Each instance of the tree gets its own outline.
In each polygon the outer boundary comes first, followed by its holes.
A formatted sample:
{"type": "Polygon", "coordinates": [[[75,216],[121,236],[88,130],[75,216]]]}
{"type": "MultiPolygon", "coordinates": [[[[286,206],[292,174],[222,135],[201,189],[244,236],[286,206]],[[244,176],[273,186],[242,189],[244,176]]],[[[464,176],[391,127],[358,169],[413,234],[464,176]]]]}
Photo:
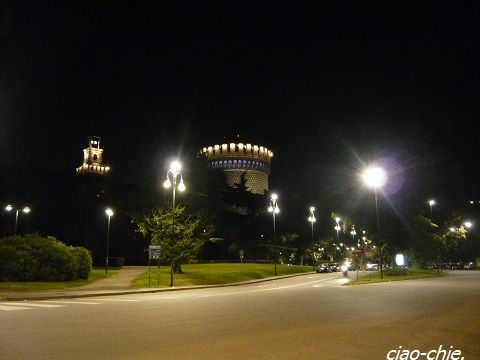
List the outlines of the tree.
{"type": "Polygon", "coordinates": [[[329,259],[333,259],[332,243],[333,244],[335,240],[331,237],[326,237],[317,240],[307,248],[305,249],[305,253],[306,257],[312,259],[312,265],[316,263],[321,260],[325,254],[329,256],[329,259]]]}
{"type": "Polygon", "coordinates": [[[444,250],[444,242],[437,225],[431,222],[432,221],[423,215],[419,214],[413,221],[411,225],[411,231],[412,229],[410,246],[417,260],[421,267],[425,267],[430,263],[437,263],[444,250]]]}
{"type": "Polygon", "coordinates": [[[208,241],[214,241],[210,238],[215,229],[213,225],[206,220],[202,213],[198,212],[192,213],[187,211],[187,207],[177,206],[173,210],[171,204],[168,203],[163,206],[159,206],[153,209],[150,214],[144,215],[134,220],[138,227],[137,231],[141,233],[145,236],[150,236],[152,245],[160,245],[161,259],[172,265],[172,272],[181,273],[181,263],[191,261],[195,259],[203,245],[208,241]]]}
{"type": "Polygon", "coordinates": [[[443,260],[449,262],[453,263],[460,262],[465,251],[468,247],[467,234],[467,229],[461,223],[461,219],[459,215],[454,215],[450,221],[445,224],[445,228],[443,230],[443,234],[444,247],[443,260]]]}

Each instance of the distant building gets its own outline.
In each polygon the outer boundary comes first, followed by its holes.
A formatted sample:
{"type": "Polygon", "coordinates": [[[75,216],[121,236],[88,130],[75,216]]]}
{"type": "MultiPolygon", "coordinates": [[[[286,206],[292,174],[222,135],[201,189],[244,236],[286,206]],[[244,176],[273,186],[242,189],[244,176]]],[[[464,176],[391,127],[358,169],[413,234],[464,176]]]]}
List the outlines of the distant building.
{"type": "Polygon", "coordinates": [[[241,183],[242,176],[245,176],[246,186],[252,193],[265,195],[269,188],[268,178],[271,171],[271,159],[273,155],[272,151],[262,146],[239,142],[239,143],[232,142],[227,144],[208,146],[200,150],[200,154],[207,157],[209,166],[215,169],[221,169],[225,173],[227,180],[228,186],[234,186],[241,183]]]}
{"type": "Polygon", "coordinates": [[[88,145],[83,151],[84,155],[83,164],[76,169],[77,174],[93,174],[104,175],[108,172],[110,168],[102,164],[102,160],[103,150],[101,147],[101,138],[96,136],[88,136],[88,145]]]}

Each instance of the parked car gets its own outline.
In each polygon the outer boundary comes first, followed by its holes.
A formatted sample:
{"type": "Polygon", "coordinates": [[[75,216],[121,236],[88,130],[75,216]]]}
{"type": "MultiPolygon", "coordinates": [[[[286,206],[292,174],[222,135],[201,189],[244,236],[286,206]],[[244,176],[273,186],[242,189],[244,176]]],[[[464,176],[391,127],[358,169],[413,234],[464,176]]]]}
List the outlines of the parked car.
{"type": "Polygon", "coordinates": [[[374,264],[368,263],[365,268],[365,270],[370,271],[375,271],[379,270],[378,264],[374,264]]]}
{"type": "Polygon", "coordinates": [[[328,266],[330,270],[330,272],[336,272],[340,271],[340,265],[337,263],[329,263],[328,266]]]}
{"type": "Polygon", "coordinates": [[[331,272],[330,268],[329,268],[328,264],[320,264],[316,269],[316,273],[327,273],[331,272]]]}

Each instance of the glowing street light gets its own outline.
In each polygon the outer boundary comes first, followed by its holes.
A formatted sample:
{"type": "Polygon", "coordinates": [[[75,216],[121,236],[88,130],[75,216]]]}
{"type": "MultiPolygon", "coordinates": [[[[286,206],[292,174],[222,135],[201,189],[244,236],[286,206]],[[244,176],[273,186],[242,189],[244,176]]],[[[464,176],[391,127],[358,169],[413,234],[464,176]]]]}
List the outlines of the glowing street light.
{"type": "Polygon", "coordinates": [[[272,213],[273,217],[273,232],[274,252],[274,267],[275,277],[277,274],[277,261],[276,256],[277,258],[276,251],[276,228],[275,215],[280,212],[280,210],[278,206],[277,197],[278,199],[277,194],[272,194],[270,201],[270,204],[268,208],[268,211],[272,213]]]}
{"type": "MultiPolygon", "coordinates": [[[[314,207],[310,207],[308,221],[311,222],[311,229],[312,245],[314,242],[314,222],[316,221],[314,213],[315,209],[314,207]]],[[[314,259],[312,256],[312,266],[314,266],[314,259]]]]}
{"type": "Polygon", "coordinates": [[[314,224],[316,221],[316,219],[314,213],[315,209],[314,207],[310,207],[308,221],[311,222],[312,236],[312,242],[313,244],[314,236],[314,224]]]}
{"type": "Polygon", "coordinates": [[[108,217],[107,233],[106,250],[106,263],[105,261],[106,266],[105,271],[106,269],[106,275],[108,272],[108,267],[109,249],[109,245],[110,229],[111,215],[112,217],[114,213],[112,209],[108,208],[105,211],[108,217]]]}
{"type": "Polygon", "coordinates": [[[352,225],[352,227],[350,233],[352,236],[352,245],[354,248],[355,244],[355,236],[356,234],[355,225],[352,225]]]}
{"type": "MultiPolygon", "coordinates": [[[[172,245],[173,247],[174,237],[175,215],[175,197],[177,186],[177,178],[181,179],[178,185],[178,191],[185,191],[185,186],[183,181],[183,177],[180,171],[182,165],[177,161],[171,163],[171,167],[167,172],[167,178],[164,183],[164,187],[168,188],[172,187],[172,234],[171,232],[172,245]]],[[[170,287],[173,287],[173,283],[174,259],[172,259],[171,268],[170,287]]]]}
{"type": "Polygon", "coordinates": [[[436,203],[435,202],[432,198],[432,200],[429,200],[428,202],[430,206],[431,214],[431,220],[433,223],[433,210],[432,206],[436,203]]]}
{"type": "Polygon", "coordinates": [[[21,210],[19,209],[15,209],[12,205],[8,205],[4,208],[8,211],[12,211],[13,209],[16,213],[15,220],[14,235],[18,234],[17,233],[17,228],[19,213],[21,211],[25,213],[26,214],[30,212],[30,208],[29,207],[25,207],[21,210]]]}
{"type": "MultiPolygon", "coordinates": [[[[336,224],[337,225],[333,228],[336,230],[337,239],[337,243],[339,243],[339,232],[341,229],[340,225],[339,224],[341,220],[340,216],[335,218],[336,224]]],[[[336,259],[336,255],[335,244],[334,245],[334,260],[336,259]]]]}
{"type": "MultiPolygon", "coordinates": [[[[372,167],[365,170],[363,174],[363,179],[366,185],[374,188],[375,200],[376,215],[377,227],[377,236],[381,237],[380,236],[379,220],[378,211],[378,206],[377,189],[381,187],[386,183],[388,178],[387,174],[383,168],[379,167],[372,167]]],[[[379,250],[380,258],[379,260],[381,279],[383,279],[382,258],[382,247],[380,243],[379,250]]]]}

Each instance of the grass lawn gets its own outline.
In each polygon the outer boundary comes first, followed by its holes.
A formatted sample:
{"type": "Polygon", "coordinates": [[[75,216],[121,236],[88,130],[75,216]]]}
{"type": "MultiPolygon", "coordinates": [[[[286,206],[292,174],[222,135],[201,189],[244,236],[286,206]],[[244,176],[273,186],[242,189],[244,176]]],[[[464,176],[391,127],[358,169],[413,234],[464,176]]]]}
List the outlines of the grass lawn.
{"type": "Polygon", "coordinates": [[[392,281],[411,280],[424,278],[428,278],[441,276],[448,276],[448,274],[444,272],[437,273],[437,270],[431,269],[422,269],[414,267],[404,269],[387,269],[383,270],[383,279],[381,279],[380,271],[371,271],[367,273],[369,274],[359,276],[358,281],[356,278],[357,274],[353,271],[348,274],[354,280],[343,284],[346,285],[354,285],[375,283],[392,281]]]}
{"type": "MultiPolygon", "coordinates": [[[[190,264],[182,265],[183,274],[174,274],[174,286],[178,287],[183,286],[215,284],[223,284],[270,277],[274,276],[274,264],[265,264],[245,263],[243,264],[217,263],[215,264],[190,264]]],[[[165,266],[161,267],[159,273],[157,267],[152,266],[150,273],[150,287],[166,287],[170,286],[170,268],[165,266]]],[[[277,276],[299,273],[304,273],[313,271],[311,266],[288,265],[277,264],[277,276]]],[[[149,274],[146,272],[138,277],[133,281],[132,285],[136,287],[149,287],[149,274]]]]}
{"type": "Polygon", "coordinates": [[[117,272],[114,270],[109,271],[108,275],[105,272],[105,268],[93,268],[89,275],[89,278],[86,280],[79,280],[60,282],[0,282],[0,292],[22,292],[35,291],[35,292],[47,290],[58,290],[77,287],[91,283],[103,278],[107,276],[110,276],[117,272]]]}

